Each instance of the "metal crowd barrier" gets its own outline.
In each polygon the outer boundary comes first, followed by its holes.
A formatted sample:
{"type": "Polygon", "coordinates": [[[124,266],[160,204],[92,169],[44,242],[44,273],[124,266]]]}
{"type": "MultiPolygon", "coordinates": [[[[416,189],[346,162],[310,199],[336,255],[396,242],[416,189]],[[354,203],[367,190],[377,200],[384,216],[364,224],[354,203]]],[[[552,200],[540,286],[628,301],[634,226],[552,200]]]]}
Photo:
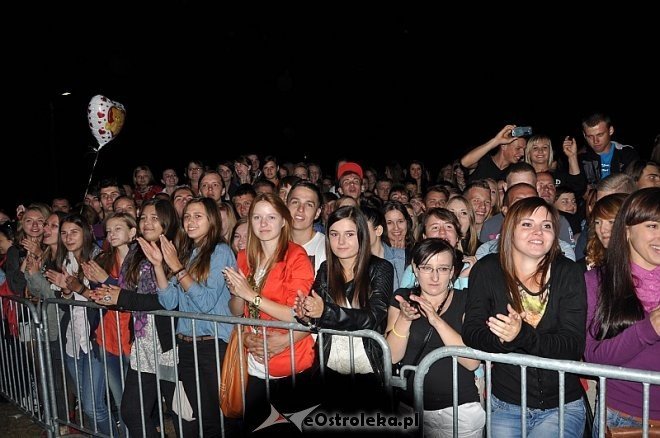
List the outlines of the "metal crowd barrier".
{"type": "MultiPolygon", "coordinates": [[[[289,335],[289,348],[293,345],[293,331],[313,332],[309,327],[296,323],[212,315],[206,314],[159,310],[144,313],[170,318],[173,345],[177,345],[175,319],[186,318],[192,320],[193,344],[197,398],[190,401],[191,405],[196,403],[197,407],[200,435],[202,430],[204,419],[202,413],[199,370],[198,361],[196,321],[208,321],[214,323],[215,337],[216,370],[218,383],[221,375],[221,360],[219,360],[218,324],[224,323],[233,325],[258,327],[263,335],[269,327],[287,330],[289,335]]],[[[62,411],[60,403],[65,405],[64,412],[70,412],[71,407],[65,394],[56,392],[55,383],[57,378],[62,378],[66,390],[67,380],[72,378],[65,369],[63,358],[65,354],[63,338],[58,336],[57,352],[44,347],[47,364],[48,385],[48,399],[52,416],[52,428],[59,437],[59,425],[68,426],[94,436],[115,436],[114,424],[110,424],[110,435],[103,434],[99,429],[94,411],[93,419],[86,419],[79,400],[77,414],[79,420],[75,422],[57,413],[62,411]],[[59,368],[52,366],[54,359],[59,359],[60,364],[59,368]]],[[[322,352],[326,336],[332,335],[349,337],[351,370],[354,375],[354,349],[352,340],[356,337],[373,339],[383,351],[384,373],[384,381],[388,396],[392,398],[391,375],[391,355],[389,346],[383,336],[373,330],[364,330],[349,332],[325,329],[313,330],[317,335],[318,351],[322,352]]],[[[42,309],[43,330],[46,334],[48,330],[47,314],[50,305],[55,307],[57,313],[58,333],[63,333],[60,323],[61,306],[67,306],[71,315],[73,307],[83,307],[87,318],[88,312],[98,312],[101,319],[107,308],[88,301],[77,301],[62,299],[49,299],[44,301],[42,309]]],[[[104,399],[110,411],[112,405],[111,394],[108,382],[107,354],[101,358],[105,380],[105,390],[104,399]]],[[[160,435],[165,436],[165,424],[163,413],[161,386],[157,384],[157,408],[159,413],[160,435]]],[[[143,434],[146,434],[147,415],[143,411],[142,388],[142,372],[138,371],[138,381],[140,396],[140,412],[143,434]]],[[[266,396],[270,402],[269,381],[266,356],[264,360],[266,367],[266,396]]],[[[178,352],[175,347],[174,375],[179,376],[178,352]]],[[[319,357],[321,377],[324,377],[325,366],[323,354],[319,357]]],[[[182,406],[180,394],[178,400],[167,401],[170,407],[173,403],[182,406]]],[[[221,414],[222,433],[225,437],[225,417],[221,414]]],[[[293,349],[291,349],[292,372],[295,368],[295,359],[293,349]]],[[[268,352],[268,338],[264,335],[264,351],[268,352]]],[[[88,365],[91,380],[92,368],[90,355],[88,355],[88,365]]],[[[182,430],[182,416],[178,416],[178,431],[182,430]]],[[[104,339],[105,333],[100,328],[97,337],[104,339]]],[[[161,379],[158,367],[156,367],[156,379],[159,383],[161,379]]],[[[239,345],[243,345],[242,329],[239,336],[239,345]]],[[[296,379],[295,372],[290,378],[295,387],[296,379]]],[[[109,421],[113,422],[117,419],[110,412],[109,421]]],[[[75,387],[79,386],[77,367],[75,387]]],[[[153,350],[158,349],[155,336],[153,350]]],[[[122,393],[124,389],[124,382],[122,377],[122,393]]],[[[243,392],[243,401],[245,406],[245,392],[243,392]]],[[[118,330],[119,340],[121,335],[118,330]]]]}
{"type": "MultiPolygon", "coordinates": [[[[458,357],[467,358],[485,361],[486,377],[486,428],[487,438],[491,437],[490,425],[491,417],[491,363],[503,363],[521,366],[521,413],[526,412],[527,406],[526,381],[526,368],[531,367],[559,372],[559,424],[557,436],[564,437],[565,373],[597,377],[599,381],[599,400],[605,400],[606,380],[611,379],[639,382],[643,385],[643,436],[648,438],[649,428],[649,395],[650,385],[660,385],[660,372],[630,369],[619,367],[566,360],[560,360],[513,353],[504,354],[483,352],[466,347],[443,347],[433,351],[423,358],[417,367],[402,367],[402,374],[407,370],[416,370],[413,381],[414,407],[420,416],[420,424],[419,435],[423,435],[423,392],[424,380],[429,369],[437,360],[452,357],[453,421],[454,438],[458,436],[458,357]]],[[[606,408],[605,403],[598,403],[599,408],[598,417],[600,438],[605,437],[606,408]]],[[[527,436],[525,416],[521,415],[521,429],[523,438],[527,436]]]]}
{"type": "Polygon", "coordinates": [[[0,393],[34,421],[45,429],[49,437],[53,436],[54,431],[52,426],[46,372],[46,365],[47,361],[43,354],[43,338],[44,329],[35,305],[28,299],[17,297],[3,296],[0,302],[0,313],[2,320],[0,331],[0,393]]]}
{"type": "MultiPolygon", "coordinates": [[[[72,380],[64,366],[64,343],[60,335],[56,341],[50,342],[48,336],[48,307],[54,305],[59,334],[63,333],[60,321],[61,306],[84,308],[85,314],[98,311],[100,319],[107,309],[90,302],[50,299],[43,302],[40,315],[32,302],[22,298],[7,297],[0,301],[3,323],[0,329],[0,392],[45,429],[49,436],[60,436],[59,425],[65,425],[95,436],[115,436],[114,419],[111,411],[109,417],[110,435],[100,433],[95,413],[90,421],[85,421],[80,401],[78,405],[78,421],[74,422],[57,412],[69,413],[71,407],[66,396],[67,379],[72,380]],[[16,313],[16,322],[11,329],[6,314],[16,313]],[[59,377],[63,384],[56,390],[56,382],[59,377]]],[[[419,434],[423,434],[423,388],[425,376],[435,361],[452,356],[453,372],[453,406],[454,436],[457,436],[458,417],[457,358],[463,357],[486,361],[486,433],[490,437],[491,397],[491,363],[503,363],[518,365],[521,369],[521,412],[526,411],[526,368],[531,367],[557,371],[559,375],[559,437],[564,437],[564,385],[565,373],[597,377],[599,381],[599,399],[604,400],[607,379],[617,379],[643,383],[643,425],[646,437],[648,433],[650,384],[660,385],[660,373],[572,361],[550,359],[518,354],[497,354],[481,352],[467,347],[445,347],[436,350],[424,357],[417,367],[407,366],[402,369],[402,376],[408,370],[416,370],[413,382],[415,412],[419,412],[420,420],[419,434]]],[[[197,344],[196,321],[209,321],[214,323],[215,338],[216,372],[219,383],[221,373],[218,340],[218,324],[225,323],[234,325],[259,327],[263,335],[269,327],[288,330],[290,347],[293,343],[293,331],[311,332],[310,328],[301,324],[171,311],[153,311],[146,314],[169,317],[173,345],[177,345],[175,318],[186,318],[192,320],[193,344],[197,398],[189,402],[197,404],[201,434],[204,419],[202,413],[197,344]]],[[[393,386],[405,387],[406,380],[391,375],[391,350],[383,336],[372,330],[348,332],[325,329],[316,330],[319,351],[322,352],[326,336],[349,336],[351,370],[354,374],[353,337],[373,339],[383,351],[384,384],[391,401],[393,386]]],[[[109,411],[112,405],[108,377],[107,357],[103,354],[104,399],[109,411]]],[[[157,391],[157,405],[161,437],[166,436],[160,385],[156,385],[157,391]]],[[[138,372],[138,385],[140,389],[140,412],[143,434],[146,434],[146,415],[142,407],[142,372],[138,372]]],[[[605,433],[605,403],[599,403],[600,437],[605,433]]],[[[319,359],[322,379],[325,371],[324,357],[321,352],[319,359]]],[[[174,375],[179,376],[177,350],[175,348],[174,375]]],[[[270,399],[268,372],[266,372],[266,396],[270,399]]],[[[521,418],[523,436],[526,436],[526,422],[521,418]]],[[[225,420],[221,413],[222,434],[225,435],[225,420]]],[[[268,352],[268,338],[264,336],[264,350],[268,352]]],[[[160,382],[160,368],[156,367],[156,380],[160,382]]],[[[182,418],[178,416],[178,430],[182,430],[182,418]]],[[[291,356],[293,370],[296,364],[293,350],[291,356]]],[[[104,329],[100,328],[100,338],[105,339],[104,329]]],[[[123,393],[125,381],[122,374],[121,387],[123,393]]],[[[76,367],[76,387],[80,383],[76,367]]],[[[118,329],[117,337],[121,346],[121,334],[118,329]]],[[[296,375],[290,377],[295,386],[296,375]]],[[[87,365],[91,375],[89,355],[87,365]]],[[[154,351],[158,348],[154,337],[154,351]]],[[[238,339],[242,346],[242,335],[238,339]]]]}

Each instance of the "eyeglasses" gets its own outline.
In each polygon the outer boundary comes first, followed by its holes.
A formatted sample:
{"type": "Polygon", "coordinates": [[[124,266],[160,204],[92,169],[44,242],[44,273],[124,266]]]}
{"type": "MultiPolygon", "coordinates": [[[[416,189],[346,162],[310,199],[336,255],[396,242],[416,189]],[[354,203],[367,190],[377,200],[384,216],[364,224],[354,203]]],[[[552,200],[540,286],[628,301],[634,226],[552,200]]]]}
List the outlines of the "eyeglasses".
{"type": "Polygon", "coordinates": [[[423,274],[428,276],[432,275],[434,271],[438,273],[440,275],[447,275],[451,272],[452,268],[451,266],[440,266],[436,268],[433,267],[429,265],[419,265],[418,268],[419,272],[423,274]]]}

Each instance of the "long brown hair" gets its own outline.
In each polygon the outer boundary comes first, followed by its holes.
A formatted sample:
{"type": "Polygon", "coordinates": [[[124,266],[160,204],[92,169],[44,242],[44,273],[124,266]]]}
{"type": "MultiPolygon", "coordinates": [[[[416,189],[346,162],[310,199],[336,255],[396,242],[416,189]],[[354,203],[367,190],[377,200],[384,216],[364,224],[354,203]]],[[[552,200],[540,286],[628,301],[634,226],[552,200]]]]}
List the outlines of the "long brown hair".
{"type": "MultiPolygon", "coordinates": [[[[156,198],[152,198],[141,205],[141,212],[144,212],[145,207],[152,205],[154,206],[160,224],[163,229],[163,233],[167,239],[174,240],[180,227],[179,219],[172,203],[166,200],[156,198]]],[[[125,278],[126,284],[135,287],[138,285],[139,271],[140,263],[147,258],[139,245],[138,245],[132,255],[128,263],[127,273],[125,278]]],[[[167,264],[163,264],[166,275],[169,275],[169,268],[167,264]]],[[[142,236],[138,225],[138,236],[142,236]]],[[[160,240],[155,243],[160,247],[160,240]]],[[[140,217],[140,221],[143,219],[140,217]]]]}
{"type": "Polygon", "coordinates": [[[660,221],[660,188],[654,187],[639,190],[630,195],[625,201],[619,210],[611,233],[611,242],[620,242],[616,245],[611,245],[608,249],[608,255],[600,273],[600,290],[596,312],[592,321],[588,322],[590,333],[597,339],[611,339],[638,321],[644,319],[644,309],[636,293],[636,288],[631,269],[631,246],[628,242],[629,227],[648,221],[660,221]]]}
{"type": "Polygon", "coordinates": [[[187,234],[181,227],[176,237],[177,249],[181,256],[182,265],[187,267],[187,271],[196,282],[205,282],[208,278],[210,270],[211,257],[218,244],[225,243],[221,233],[222,224],[220,214],[215,201],[210,198],[203,197],[199,198],[194,198],[188,202],[184,208],[182,220],[190,206],[194,204],[202,204],[206,213],[209,223],[209,229],[207,234],[200,244],[197,246],[194,241],[187,234]],[[192,258],[194,249],[198,250],[194,259],[192,258]]]}
{"type": "Polygon", "coordinates": [[[253,229],[252,222],[252,218],[255,207],[259,202],[267,202],[280,214],[285,222],[280,234],[275,252],[266,265],[264,279],[267,278],[269,272],[273,265],[278,262],[283,261],[288,249],[288,245],[291,239],[292,216],[285,203],[278,195],[269,193],[263,193],[256,196],[251,205],[247,216],[248,230],[248,236],[246,248],[247,261],[249,270],[253,274],[258,266],[260,258],[265,256],[260,240],[256,235],[253,229]]]}
{"type": "Polygon", "coordinates": [[[347,304],[346,297],[346,279],[344,275],[342,266],[337,257],[332,251],[330,243],[330,232],[332,225],[343,219],[349,219],[356,224],[359,249],[353,269],[354,277],[354,291],[351,306],[355,308],[366,308],[371,291],[371,280],[369,274],[369,261],[371,257],[370,238],[367,218],[357,207],[345,206],[338,209],[331,213],[328,219],[326,238],[326,246],[328,277],[328,293],[338,305],[347,304]]]}
{"type": "MultiPolygon", "coordinates": [[[[463,204],[467,210],[469,221],[468,229],[460,242],[462,252],[466,255],[474,255],[479,245],[478,235],[476,227],[476,219],[474,210],[470,202],[462,195],[458,195],[450,198],[447,202],[447,204],[455,200],[457,200],[463,204]]],[[[460,226],[460,219],[459,224],[460,226]]]]}
{"type": "Polygon", "coordinates": [[[550,220],[555,234],[554,240],[549,251],[541,260],[533,276],[541,286],[547,275],[552,263],[561,253],[558,236],[559,232],[559,217],[556,208],[539,197],[532,197],[516,201],[509,209],[504,220],[499,241],[499,261],[504,272],[505,282],[512,306],[518,313],[524,310],[518,290],[519,279],[516,274],[513,257],[513,241],[516,228],[523,218],[531,216],[534,212],[540,208],[546,209],[550,216],[550,220]]]}

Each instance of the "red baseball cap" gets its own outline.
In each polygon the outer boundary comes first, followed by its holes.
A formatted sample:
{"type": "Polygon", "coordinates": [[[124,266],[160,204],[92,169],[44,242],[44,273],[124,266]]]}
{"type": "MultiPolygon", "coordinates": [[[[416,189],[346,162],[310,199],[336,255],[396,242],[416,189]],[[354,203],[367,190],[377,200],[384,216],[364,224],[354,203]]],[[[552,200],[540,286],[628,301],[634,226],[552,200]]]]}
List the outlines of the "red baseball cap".
{"type": "Polygon", "coordinates": [[[340,179],[345,174],[350,172],[358,175],[363,180],[363,171],[360,165],[354,162],[346,162],[339,166],[337,174],[337,178],[340,179]]]}

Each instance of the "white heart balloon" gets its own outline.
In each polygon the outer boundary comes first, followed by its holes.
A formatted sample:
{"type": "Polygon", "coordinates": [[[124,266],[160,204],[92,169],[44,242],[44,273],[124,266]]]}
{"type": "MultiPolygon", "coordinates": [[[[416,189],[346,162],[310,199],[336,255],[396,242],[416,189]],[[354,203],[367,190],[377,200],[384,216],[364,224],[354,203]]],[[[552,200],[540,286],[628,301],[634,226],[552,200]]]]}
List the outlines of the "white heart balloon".
{"type": "Polygon", "coordinates": [[[115,102],[102,95],[95,95],[90,101],[88,107],[88,116],[89,128],[100,146],[95,150],[99,150],[117,136],[121,130],[124,124],[126,116],[126,111],[124,107],[121,103],[115,102]]]}

